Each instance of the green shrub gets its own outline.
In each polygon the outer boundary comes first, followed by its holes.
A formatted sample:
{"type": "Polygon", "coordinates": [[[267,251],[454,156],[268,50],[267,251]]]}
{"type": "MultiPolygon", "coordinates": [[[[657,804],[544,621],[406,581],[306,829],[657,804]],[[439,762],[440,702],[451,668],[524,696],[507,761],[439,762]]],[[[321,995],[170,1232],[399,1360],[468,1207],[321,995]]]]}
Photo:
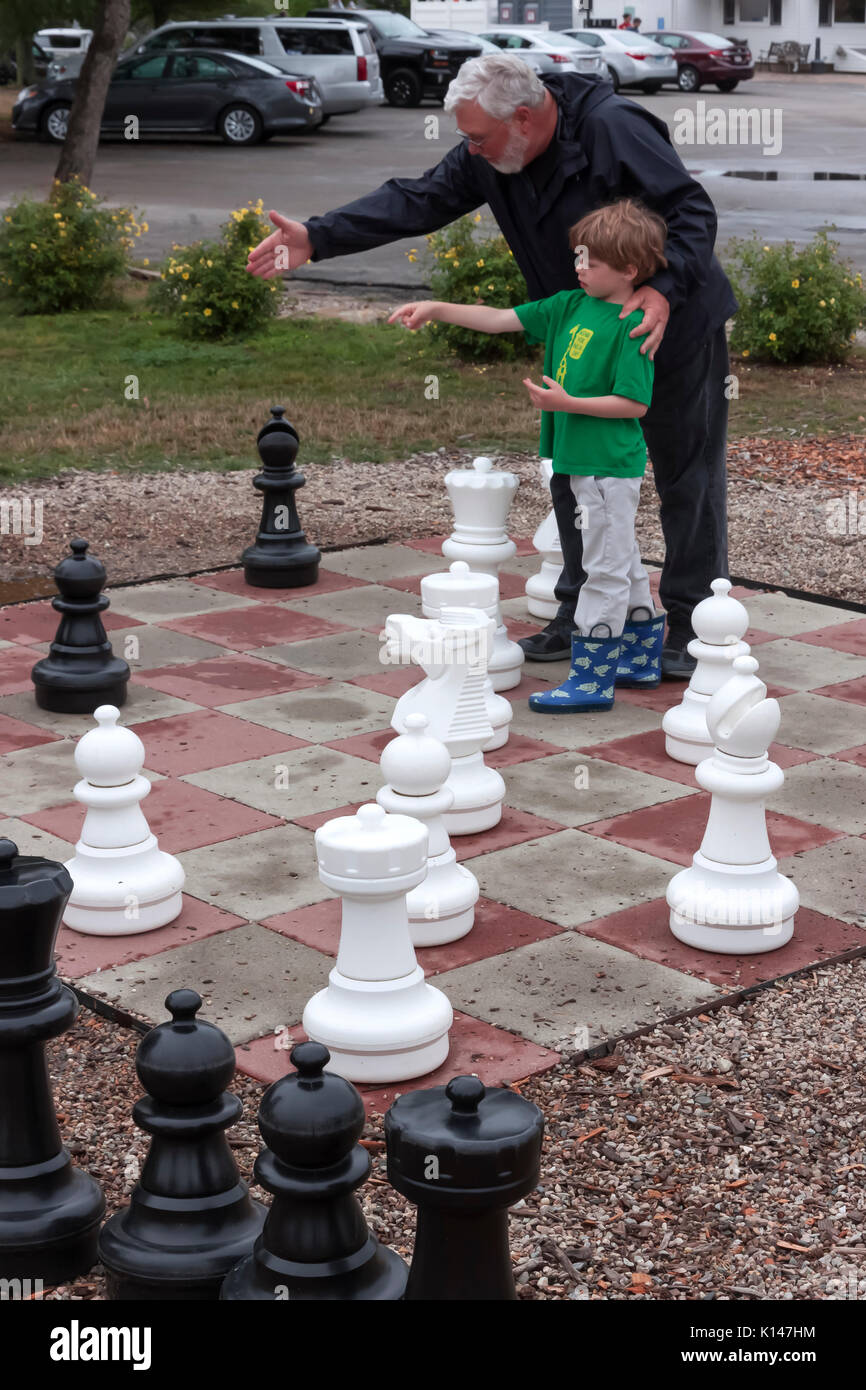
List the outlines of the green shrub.
{"type": "Polygon", "coordinates": [[[220,242],[202,241],[183,248],[176,246],[160,267],[160,280],[153,285],[151,296],[156,306],[171,318],[180,334],[188,337],[217,339],[234,338],[259,330],[278,309],[280,280],[266,281],[248,274],[246,267],[248,252],[274,229],[262,216],[261,199],[255,207],[235,210],[222,228],[220,242]]]}
{"type": "Polygon", "coordinates": [[[16,311],[23,314],[46,314],[92,308],[112,298],[113,282],[125,272],[134,238],[147,229],[147,223],[138,223],[130,209],[112,209],[77,179],[62,183],[55,181],[46,202],[25,198],[10,206],[0,223],[0,271],[5,297],[16,311]]]}
{"type": "MultiPolygon", "coordinates": [[[[436,263],[431,276],[431,288],[434,299],[463,304],[483,304],[490,307],[510,308],[527,302],[529,298],[525,281],[502,234],[487,240],[475,240],[472,225],[480,221],[480,214],[467,214],[441,231],[425,236],[436,263]]],[[[534,357],[541,349],[527,346],[523,333],[487,334],[453,325],[435,322],[427,328],[432,340],[465,360],[520,360],[534,357]]],[[[415,252],[409,252],[409,260],[417,259],[415,252]]]]}
{"type": "Polygon", "coordinates": [[[756,235],[748,240],[729,241],[727,270],[740,304],[731,335],[730,348],[743,356],[786,363],[843,362],[852,350],[856,331],[866,316],[866,303],[861,276],[837,256],[838,244],[829,240],[828,229],[822,228],[810,244],[799,250],[790,242],[772,247],[762,244],[756,235]]]}

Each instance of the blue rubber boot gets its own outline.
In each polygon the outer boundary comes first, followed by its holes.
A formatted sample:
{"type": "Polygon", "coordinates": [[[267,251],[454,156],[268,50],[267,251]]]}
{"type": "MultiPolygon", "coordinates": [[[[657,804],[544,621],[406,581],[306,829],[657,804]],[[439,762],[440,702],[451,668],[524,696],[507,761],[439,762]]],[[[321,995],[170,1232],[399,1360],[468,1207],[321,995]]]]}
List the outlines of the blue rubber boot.
{"type": "MultiPolygon", "coordinates": [[[[549,713],[606,711],[613,707],[617,664],[622,644],[621,637],[582,636],[576,633],[571,637],[571,664],[568,677],[559,687],[529,695],[529,707],[535,711],[549,713]]],[[[608,635],[611,629],[605,624],[596,624],[606,628],[608,635]]]]}
{"type": "Polygon", "coordinates": [[[661,655],[664,642],[665,617],[663,613],[656,616],[646,607],[632,609],[622,632],[622,647],[617,666],[616,686],[650,688],[660,684],[662,674],[661,667],[661,655]],[[647,614],[646,618],[635,619],[639,614],[647,614]]]}

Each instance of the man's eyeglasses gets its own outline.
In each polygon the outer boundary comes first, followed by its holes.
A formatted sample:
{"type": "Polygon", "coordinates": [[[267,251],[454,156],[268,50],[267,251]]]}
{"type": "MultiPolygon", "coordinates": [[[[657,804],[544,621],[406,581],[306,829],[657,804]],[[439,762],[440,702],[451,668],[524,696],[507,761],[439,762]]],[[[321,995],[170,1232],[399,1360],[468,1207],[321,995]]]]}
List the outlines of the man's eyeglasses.
{"type": "MultiPolygon", "coordinates": [[[[468,143],[481,150],[490,140],[496,132],[494,131],[480,139],[470,136],[458,129],[455,133],[468,143]]],[[[503,120],[498,120],[495,125],[499,126],[508,123],[503,120]]]]}

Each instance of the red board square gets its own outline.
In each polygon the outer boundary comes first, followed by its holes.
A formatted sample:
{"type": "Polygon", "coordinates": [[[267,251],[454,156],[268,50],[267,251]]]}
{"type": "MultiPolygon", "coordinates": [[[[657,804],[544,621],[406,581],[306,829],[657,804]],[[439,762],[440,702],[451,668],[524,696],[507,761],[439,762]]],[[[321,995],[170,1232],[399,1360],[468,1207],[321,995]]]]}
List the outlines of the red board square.
{"type": "MultiPolygon", "coordinates": [[[[438,1069],[423,1076],[384,1087],[371,1086],[356,1083],[368,1113],[384,1114],[399,1094],[446,1084],[457,1074],[477,1074],[486,1086],[506,1085],[549,1070],[559,1062],[560,1054],[532,1043],[516,1035],[455,1010],[448,1058],[438,1069]]],[[[269,1034],[237,1047],[237,1065],[240,1072],[269,1083],[291,1072],[290,1051],[295,1042],[305,1040],[306,1035],[299,1024],[280,1035],[269,1034]]]]}
{"type": "Polygon", "coordinates": [[[114,937],[89,935],[62,926],[57,939],[57,969],[63,977],[74,979],[108,968],[120,966],[157,955],[163,952],[244,924],[244,919],[184,893],[181,914],[171,923],[152,931],[114,937]]]}
{"type": "Polygon", "coordinates": [[[811,693],[859,704],[866,704],[866,675],[849,681],[814,689],[811,693]]]}
{"type": "Polygon", "coordinates": [[[238,656],[214,657],[191,665],[170,666],[137,673],[131,677],[133,683],[143,685],[206,707],[230,704],[326,684],[328,678],[315,676],[285,666],[255,658],[238,656]]]}
{"type": "Polygon", "coordinates": [[[201,614],[162,622],[160,626],[215,642],[236,650],[246,651],[265,646],[281,644],[352,631],[347,625],[333,623],[313,615],[284,608],[274,603],[262,603],[249,608],[201,614]]]}
{"type": "Polygon", "coordinates": [[[834,759],[852,762],[861,766],[866,767],[866,744],[854,747],[833,754],[834,759]]]}
{"type": "MultiPolygon", "coordinates": [[[[691,864],[694,853],[699,849],[707,823],[711,798],[706,792],[695,796],[660,804],[581,826],[581,830],[684,866],[691,864]]],[[[815,848],[844,837],[843,833],[798,820],[790,816],[770,811],[767,815],[767,828],[773,854],[779,858],[815,848]]]]}
{"type": "Polygon", "coordinates": [[[459,862],[476,856],[509,847],[526,841],[562,831],[564,826],[506,805],[498,825],[489,830],[470,835],[451,836],[452,846],[459,862]]]}
{"type": "Polygon", "coordinates": [[[238,596],[270,603],[275,603],[316,596],[320,594],[355,587],[363,586],[369,582],[328,570],[320,567],[316,584],[299,587],[264,588],[247,584],[242,567],[194,577],[192,582],[238,596]]]}
{"type": "Polygon", "coordinates": [[[36,662],[42,658],[43,654],[24,644],[0,648],[0,694],[15,694],[32,690],[31,672],[36,662]]]}
{"type": "Polygon", "coordinates": [[[823,628],[809,633],[798,634],[797,641],[851,653],[866,657],[866,617],[851,622],[823,628]]]}
{"type": "Polygon", "coordinates": [[[349,682],[359,686],[397,699],[409,689],[425,678],[416,666],[408,664],[395,668],[387,669],[383,668],[382,672],[368,675],[362,675],[348,678],[349,682]]]}
{"type": "Polygon", "coordinates": [[[495,768],[501,768],[518,764],[526,761],[558,754],[564,750],[552,744],[516,733],[510,733],[508,740],[504,745],[496,749],[485,751],[484,758],[486,765],[495,768]]]}
{"type": "Polygon", "coordinates": [[[163,774],[176,777],[295,749],[306,745],[306,741],[214,710],[201,710],[144,722],[130,727],[143,740],[146,751],[145,766],[163,774]]]}
{"type": "MultiPolygon", "coordinates": [[[[18,749],[36,746],[54,741],[59,741],[59,736],[12,717],[0,714],[0,753],[8,753],[18,749]]],[[[8,650],[3,648],[0,652],[0,663],[8,650]]]]}
{"type": "Polygon", "coordinates": [[[390,727],[382,730],[360,734],[337,740],[327,742],[324,746],[334,749],[338,751],[365,759],[378,764],[383,750],[388,743],[397,736],[396,731],[390,727]]]}
{"type": "MultiPolygon", "coordinates": [[[[683,763],[668,756],[665,749],[665,735],[662,729],[648,731],[601,744],[581,747],[581,754],[611,762],[688,786],[696,786],[695,765],[683,763]]],[[[784,769],[814,760],[819,755],[803,750],[789,748],[784,745],[774,744],[769,751],[771,759],[784,769]]],[[[710,750],[705,756],[711,756],[710,750]]]]}
{"type": "MultiPolygon", "coordinates": [[[[54,639],[62,616],[49,601],[18,604],[0,610],[0,639],[25,644],[49,642],[54,639]]],[[[106,632],[115,629],[141,625],[140,620],[111,610],[107,610],[100,615],[106,632]]]]}
{"type": "Polygon", "coordinates": [[[630,952],[640,958],[650,960],[734,991],[802,969],[813,963],[833,958],[862,947],[862,929],[801,907],[795,917],[793,938],[787,945],[776,950],[750,955],[737,956],[697,950],[685,945],[672,935],[669,925],[670,910],[664,898],[640,904],[576,928],[579,932],[630,952]]]}
{"type": "MultiPolygon", "coordinates": [[[[169,778],[152,784],[152,790],[141,804],[152,833],[158,837],[161,849],[174,854],[229,840],[284,824],[283,820],[193,785],[169,778]]],[[[73,843],[78,840],[84,820],[85,808],[76,801],[25,815],[22,819],[73,843]]]]}

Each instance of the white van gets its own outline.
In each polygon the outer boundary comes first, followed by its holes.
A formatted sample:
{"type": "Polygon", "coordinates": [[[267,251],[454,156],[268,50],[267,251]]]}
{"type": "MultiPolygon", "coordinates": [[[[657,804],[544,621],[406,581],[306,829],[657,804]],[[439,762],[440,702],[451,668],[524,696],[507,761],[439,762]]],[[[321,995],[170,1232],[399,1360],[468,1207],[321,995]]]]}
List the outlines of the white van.
{"type": "Polygon", "coordinates": [[[93,37],[93,30],[76,27],[70,28],[51,28],[38,31],[34,36],[35,40],[49,56],[50,60],[47,73],[49,80],[60,80],[74,78],[79,75],[87,51],[93,37]]]}
{"type": "Polygon", "coordinates": [[[206,46],[262,58],[290,74],[315,77],[322,94],[323,123],[332,115],[349,113],[381,104],[384,99],[377,52],[365,26],[348,18],[245,18],[241,19],[167,23],[151,33],[136,48],[136,54],[152,50],[206,46]]]}

